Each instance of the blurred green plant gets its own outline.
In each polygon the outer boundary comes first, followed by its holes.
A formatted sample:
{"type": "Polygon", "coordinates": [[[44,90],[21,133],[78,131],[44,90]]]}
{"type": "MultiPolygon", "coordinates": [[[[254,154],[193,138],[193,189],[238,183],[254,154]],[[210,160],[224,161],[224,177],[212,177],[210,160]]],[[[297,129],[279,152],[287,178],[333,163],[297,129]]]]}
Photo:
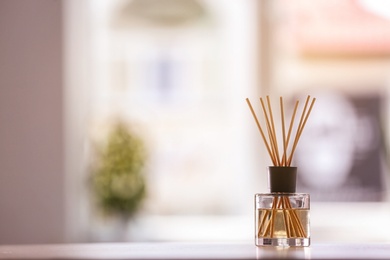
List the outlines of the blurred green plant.
{"type": "Polygon", "coordinates": [[[146,157],[144,146],[142,140],[129,131],[124,123],[117,122],[108,136],[107,141],[97,155],[96,163],[93,168],[92,177],[92,181],[93,191],[99,207],[105,214],[118,216],[125,219],[132,217],[138,210],[145,196],[146,190],[146,185],[143,173],[146,157]]]}

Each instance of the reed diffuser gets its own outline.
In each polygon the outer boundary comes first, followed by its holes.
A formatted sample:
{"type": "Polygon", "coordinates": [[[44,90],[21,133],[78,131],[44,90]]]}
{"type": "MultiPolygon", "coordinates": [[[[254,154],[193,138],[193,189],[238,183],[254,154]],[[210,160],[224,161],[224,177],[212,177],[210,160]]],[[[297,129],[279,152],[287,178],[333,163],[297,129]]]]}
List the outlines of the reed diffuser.
{"type": "Polygon", "coordinates": [[[293,156],[302,133],[310,114],[316,99],[307,97],[298,125],[294,127],[294,123],[299,104],[296,100],[288,128],[286,130],[284,105],[282,96],[280,99],[280,112],[282,143],[278,142],[275,126],[274,116],[269,96],[266,96],[266,102],[260,97],[260,102],[264,118],[266,129],[265,133],[258,118],[248,98],[246,100],[260,133],[273,165],[268,168],[269,193],[261,193],[255,194],[255,244],[258,246],[310,246],[310,225],[309,220],[310,202],[310,198],[309,194],[301,193],[296,193],[296,183],[297,167],[291,166],[293,156]]]}

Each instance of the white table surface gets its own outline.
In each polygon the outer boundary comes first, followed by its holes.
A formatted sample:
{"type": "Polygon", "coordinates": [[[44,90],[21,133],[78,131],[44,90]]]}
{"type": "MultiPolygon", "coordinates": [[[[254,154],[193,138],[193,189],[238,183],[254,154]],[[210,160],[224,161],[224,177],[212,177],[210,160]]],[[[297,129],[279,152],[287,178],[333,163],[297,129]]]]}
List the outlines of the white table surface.
{"type": "Polygon", "coordinates": [[[291,248],[257,247],[249,243],[139,243],[98,243],[94,244],[71,244],[29,245],[4,245],[0,246],[0,259],[390,259],[390,244],[314,244],[307,248],[291,248]]]}

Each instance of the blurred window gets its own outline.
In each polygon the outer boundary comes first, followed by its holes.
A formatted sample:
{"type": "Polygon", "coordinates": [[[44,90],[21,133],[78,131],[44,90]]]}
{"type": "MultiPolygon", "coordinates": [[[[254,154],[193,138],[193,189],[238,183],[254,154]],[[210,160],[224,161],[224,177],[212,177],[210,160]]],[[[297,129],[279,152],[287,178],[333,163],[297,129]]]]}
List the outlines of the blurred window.
{"type": "MultiPolygon", "coordinates": [[[[245,103],[245,98],[255,92],[256,30],[254,1],[237,2],[184,0],[135,0],[131,1],[107,0],[94,0],[90,2],[91,28],[91,64],[93,80],[91,119],[91,138],[101,138],[112,119],[121,118],[143,139],[149,152],[146,174],[147,180],[147,200],[141,213],[144,221],[153,216],[230,216],[251,215],[253,194],[256,187],[253,183],[255,163],[250,155],[252,144],[247,132],[250,116],[245,103]]],[[[141,235],[149,239],[174,235],[168,234],[156,227],[153,233],[141,235]]],[[[201,227],[194,224],[188,229],[188,234],[201,227]]],[[[226,236],[227,229],[220,236],[226,236]]]]}

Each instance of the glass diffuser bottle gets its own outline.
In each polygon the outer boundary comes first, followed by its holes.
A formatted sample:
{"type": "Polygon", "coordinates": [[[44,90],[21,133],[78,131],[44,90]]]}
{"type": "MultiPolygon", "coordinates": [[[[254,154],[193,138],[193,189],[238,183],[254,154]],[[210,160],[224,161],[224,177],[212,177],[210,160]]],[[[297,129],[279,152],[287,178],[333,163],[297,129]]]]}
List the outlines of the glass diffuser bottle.
{"type": "Polygon", "coordinates": [[[294,109],[291,118],[288,130],[286,132],[283,100],[280,96],[280,112],[282,140],[282,149],[279,149],[270,99],[267,95],[267,109],[265,103],[261,97],[260,99],[267,131],[267,138],[264,131],[248,98],[246,100],[259,130],[271,160],[274,166],[268,167],[269,193],[261,193],[255,194],[255,242],[256,246],[310,246],[310,223],[309,218],[310,202],[310,198],[309,194],[296,193],[296,185],[297,167],[291,167],[293,156],[296,149],[298,142],[316,99],[314,97],[308,109],[310,96],[307,97],[299,122],[295,129],[295,137],[291,138],[294,126],[294,121],[299,102],[300,101],[296,101],[294,109]],[[292,144],[289,148],[290,140],[292,144]]]}
{"type": "Polygon", "coordinates": [[[310,246],[310,219],[309,215],[310,205],[310,198],[309,194],[295,193],[297,167],[268,167],[268,174],[270,193],[263,193],[255,194],[255,244],[258,246],[310,246]]]}

